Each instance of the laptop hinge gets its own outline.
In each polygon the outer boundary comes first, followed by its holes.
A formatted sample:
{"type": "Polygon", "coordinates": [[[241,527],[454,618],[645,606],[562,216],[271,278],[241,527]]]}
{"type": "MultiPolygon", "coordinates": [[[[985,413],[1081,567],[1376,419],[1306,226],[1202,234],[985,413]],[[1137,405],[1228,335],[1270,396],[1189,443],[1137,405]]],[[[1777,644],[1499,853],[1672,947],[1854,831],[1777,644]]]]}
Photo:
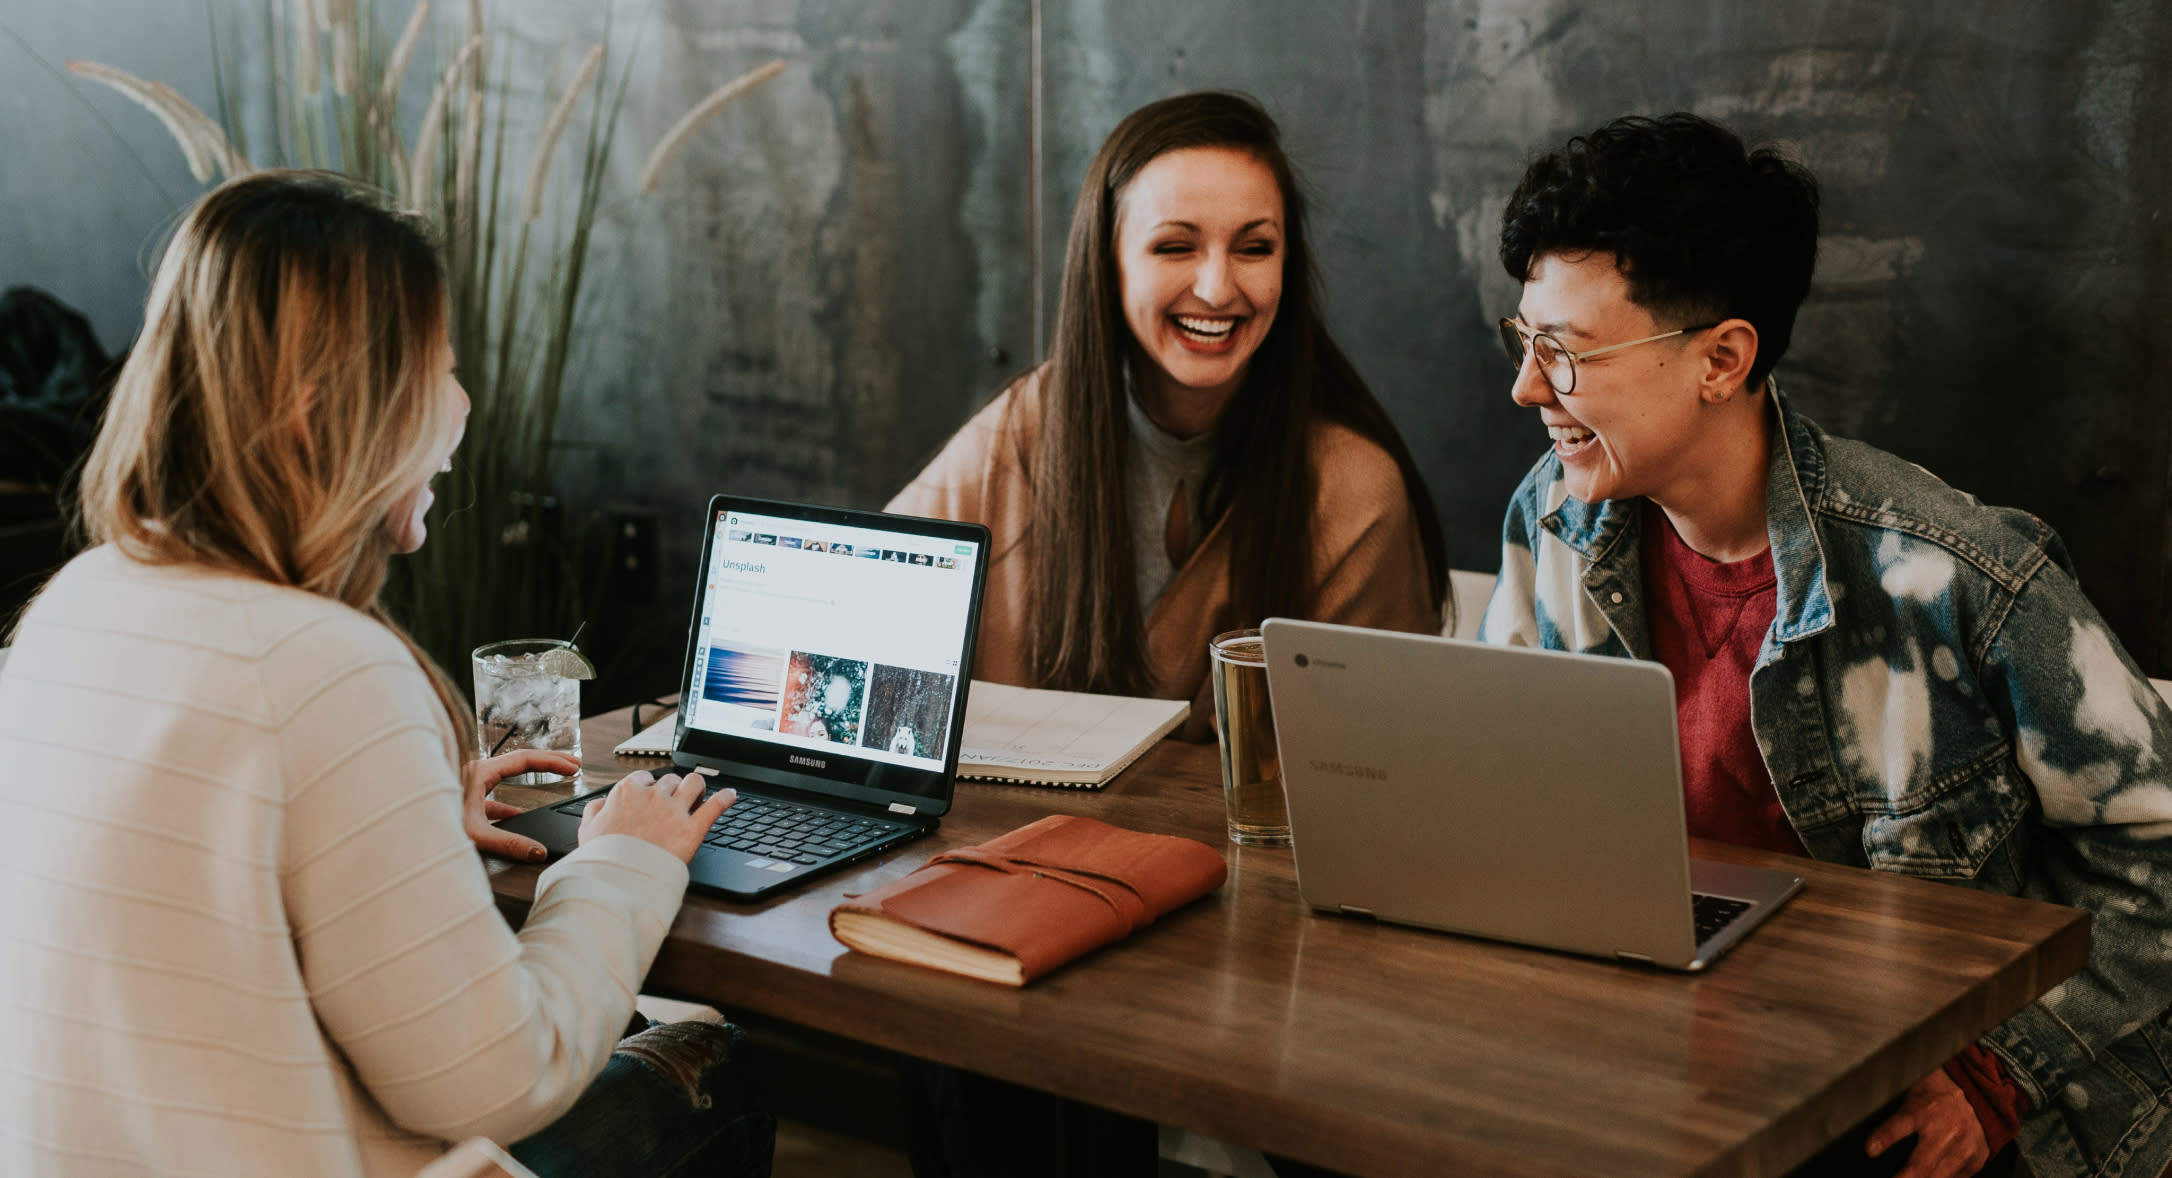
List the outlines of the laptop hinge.
{"type": "Polygon", "coordinates": [[[1620,950],[1616,950],[1614,954],[1617,958],[1648,965],[1654,964],[1653,959],[1648,955],[1620,950]]]}
{"type": "Polygon", "coordinates": [[[1365,908],[1341,903],[1338,907],[1342,914],[1374,918],[1375,914],[1372,910],[1365,908]]]}
{"type": "Polygon", "coordinates": [[[893,802],[888,805],[889,812],[911,815],[916,813],[916,807],[898,802],[893,802]]]}

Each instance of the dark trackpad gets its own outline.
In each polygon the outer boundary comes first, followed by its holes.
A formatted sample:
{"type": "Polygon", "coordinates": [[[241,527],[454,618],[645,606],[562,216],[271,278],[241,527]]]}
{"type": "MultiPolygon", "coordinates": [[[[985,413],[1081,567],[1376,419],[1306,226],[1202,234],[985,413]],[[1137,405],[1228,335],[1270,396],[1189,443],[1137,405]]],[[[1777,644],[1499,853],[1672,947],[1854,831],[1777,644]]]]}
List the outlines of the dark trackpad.
{"type": "Polygon", "coordinates": [[[577,847],[580,818],[578,809],[568,812],[554,805],[534,809],[498,823],[502,829],[523,835],[542,843],[554,857],[568,853],[577,847]]]}

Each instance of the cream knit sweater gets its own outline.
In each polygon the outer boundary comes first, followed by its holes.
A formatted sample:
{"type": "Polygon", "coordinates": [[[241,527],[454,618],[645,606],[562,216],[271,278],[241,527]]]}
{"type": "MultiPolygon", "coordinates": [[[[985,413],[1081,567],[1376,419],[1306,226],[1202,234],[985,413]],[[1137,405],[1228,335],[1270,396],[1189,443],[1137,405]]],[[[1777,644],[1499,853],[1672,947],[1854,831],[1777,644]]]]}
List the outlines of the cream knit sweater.
{"type": "Polygon", "coordinates": [[[73,560],[27,613],[0,684],[0,1175],[380,1176],[414,1174],[454,1140],[477,1134],[510,1143],[551,1123],[601,1070],[685,890],[686,868],[665,850],[626,835],[596,839],[544,874],[530,919],[516,938],[495,910],[483,866],[464,832],[447,728],[425,677],[395,636],[363,615],[319,596],[198,568],[149,568],[102,547],[73,560]]]}

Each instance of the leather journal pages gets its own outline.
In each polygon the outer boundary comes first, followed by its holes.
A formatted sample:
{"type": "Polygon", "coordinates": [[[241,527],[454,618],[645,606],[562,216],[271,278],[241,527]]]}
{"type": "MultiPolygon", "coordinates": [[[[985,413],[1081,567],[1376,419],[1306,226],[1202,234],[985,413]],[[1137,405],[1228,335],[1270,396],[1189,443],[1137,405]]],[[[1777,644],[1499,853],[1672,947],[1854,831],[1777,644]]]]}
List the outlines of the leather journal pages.
{"type": "Polygon", "coordinates": [[[1163,915],[1220,887],[1227,875],[1221,853],[1192,839],[1138,832],[1081,817],[1056,814],[984,843],[941,853],[913,873],[831,910],[830,927],[837,939],[854,950],[1018,987],[1093,949],[1124,938],[1163,915]]]}

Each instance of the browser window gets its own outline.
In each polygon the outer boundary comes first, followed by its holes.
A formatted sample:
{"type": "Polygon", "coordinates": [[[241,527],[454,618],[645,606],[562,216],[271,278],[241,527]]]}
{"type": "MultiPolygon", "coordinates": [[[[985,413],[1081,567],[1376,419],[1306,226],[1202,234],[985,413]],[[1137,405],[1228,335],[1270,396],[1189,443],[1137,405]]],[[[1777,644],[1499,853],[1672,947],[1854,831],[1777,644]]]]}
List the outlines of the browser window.
{"type": "Polygon", "coordinates": [[[694,651],[688,726],[712,733],[938,771],[962,693],[958,673],[971,607],[979,544],[743,512],[718,513],[694,651]]]}

